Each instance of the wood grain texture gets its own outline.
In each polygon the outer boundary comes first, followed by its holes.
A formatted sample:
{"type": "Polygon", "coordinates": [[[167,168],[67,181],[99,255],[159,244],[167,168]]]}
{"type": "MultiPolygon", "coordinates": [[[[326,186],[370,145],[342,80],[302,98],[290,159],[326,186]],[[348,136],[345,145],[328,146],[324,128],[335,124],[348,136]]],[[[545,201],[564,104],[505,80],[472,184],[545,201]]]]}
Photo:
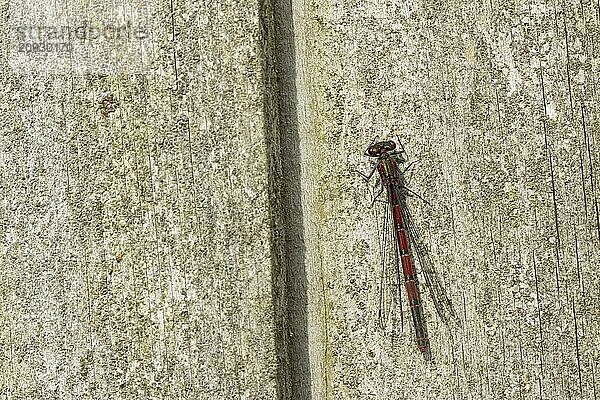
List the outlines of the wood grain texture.
{"type": "Polygon", "coordinates": [[[2,7],[3,34],[2,69],[2,254],[0,310],[0,399],[156,399],[273,398],[277,397],[274,328],[272,300],[267,158],[264,130],[261,44],[259,38],[259,9],[256,3],[135,2],[15,2],[2,7]],[[101,27],[111,23],[141,24],[150,34],[142,41],[115,42],[101,38],[77,42],[72,55],[15,54],[16,27],[78,25],[86,22],[101,27]]]}
{"type": "Polygon", "coordinates": [[[305,85],[298,103],[306,110],[300,123],[303,156],[304,206],[307,211],[308,280],[315,283],[309,297],[319,321],[312,326],[318,333],[312,343],[323,364],[318,370],[324,385],[315,384],[315,398],[345,399],[370,398],[451,399],[593,399],[597,398],[599,286],[595,278],[600,252],[597,205],[598,141],[598,79],[599,5],[593,2],[395,2],[296,1],[295,25],[301,34],[299,72],[305,85]],[[435,360],[427,365],[418,354],[410,325],[401,326],[397,311],[386,329],[379,328],[377,315],[380,284],[380,228],[382,215],[378,206],[368,209],[373,194],[351,170],[371,168],[362,152],[375,139],[394,139],[397,133],[412,159],[419,161],[409,184],[433,205],[429,207],[414,197],[410,206],[458,312],[464,328],[442,326],[425,292],[425,305],[435,360]]]}
{"type": "Polygon", "coordinates": [[[600,4],[593,1],[480,2],[283,0],[197,2],[172,0],[160,2],[0,2],[0,127],[1,206],[0,211],[0,399],[19,399],[594,399],[598,397],[600,287],[596,278],[600,257],[598,157],[599,133],[600,4]],[[363,153],[372,140],[397,137],[417,164],[409,185],[432,205],[411,198],[413,215],[457,310],[462,327],[441,324],[424,290],[425,311],[435,357],[426,364],[415,347],[403,299],[393,299],[387,326],[379,327],[381,207],[368,208],[374,193],[353,171],[371,168],[363,153]],[[97,38],[75,39],[72,53],[21,53],[17,46],[52,27],[98,27],[97,38]],[[148,35],[115,38],[110,28],[129,23],[148,35]]]}

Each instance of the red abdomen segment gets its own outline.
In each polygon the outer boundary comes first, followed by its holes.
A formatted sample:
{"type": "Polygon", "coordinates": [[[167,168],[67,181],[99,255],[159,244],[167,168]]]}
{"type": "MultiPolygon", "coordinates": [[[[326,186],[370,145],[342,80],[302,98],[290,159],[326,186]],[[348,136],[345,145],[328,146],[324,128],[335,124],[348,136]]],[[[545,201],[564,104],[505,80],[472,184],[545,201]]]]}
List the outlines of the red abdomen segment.
{"type": "Polygon", "coordinates": [[[395,185],[390,184],[388,189],[390,192],[391,207],[399,253],[404,277],[404,280],[416,335],[417,343],[419,350],[427,356],[430,354],[430,346],[427,334],[422,303],[417,284],[415,273],[412,264],[408,244],[405,225],[403,220],[397,195],[395,185]]]}

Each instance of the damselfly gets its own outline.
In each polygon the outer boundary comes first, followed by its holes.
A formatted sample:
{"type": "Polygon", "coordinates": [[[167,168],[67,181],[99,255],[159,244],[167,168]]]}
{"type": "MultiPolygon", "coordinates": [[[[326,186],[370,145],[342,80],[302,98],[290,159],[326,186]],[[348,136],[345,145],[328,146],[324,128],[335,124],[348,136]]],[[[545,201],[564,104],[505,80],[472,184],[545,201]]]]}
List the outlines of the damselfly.
{"type": "MultiPolygon", "coordinates": [[[[436,310],[441,319],[447,324],[451,318],[458,322],[452,303],[438,277],[428,252],[414,224],[406,202],[408,197],[421,197],[406,186],[405,172],[414,164],[410,164],[401,171],[400,166],[408,161],[406,153],[398,140],[399,149],[394,141],[390,140],[371,144],[364,155],[376,159],[376,164],[368,175],[359,172],[366,181],[370,180],[376,170],[379,174],[381,188],[372,203],[385,191],[387,192],[387,210],[384,222],[383,243],[388,242],[393,249],[394,256],[395,284],[400,298],[402,293],[401,283],[403,278],[416,336],[417,346],[427,360],[431,359],[431,351],[417,274],[412,258],[413,254],[418,262],[419,272],[424,278],[436,310]],[[390,216],[393,223],[393,229],[391,233],[389,220],[390,216]]],[[[385,302],[381,295],[380,303],[385,302]]],[[[385,264],[385,256],[382,256],[385,264]]],[[[384,288],[380,288],[382,294],[384,288]]],[[[382,312],[380,307],[380,317],[382,312]]]]}

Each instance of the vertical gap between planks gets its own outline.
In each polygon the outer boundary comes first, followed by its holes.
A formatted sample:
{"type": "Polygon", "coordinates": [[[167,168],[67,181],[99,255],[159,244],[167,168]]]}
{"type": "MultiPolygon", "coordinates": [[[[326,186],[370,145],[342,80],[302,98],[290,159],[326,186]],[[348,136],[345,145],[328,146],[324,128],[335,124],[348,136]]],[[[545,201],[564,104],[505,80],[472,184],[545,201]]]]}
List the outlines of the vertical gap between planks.
{"type": "Polygon", "coordinates": [[[264,98],[263,108],[268,164],[272,262],[272,291],[275,332],[275,351],[277,355],[277,390],[279,399],[311,399],[312,383],[309,359],[307,293],[308,282],[305,266],[305,234],[301,196],[300,146],[297,98],[295,33],[291,0],[260,0],[260,15],[261,41],[263,54],[264,98]]]}

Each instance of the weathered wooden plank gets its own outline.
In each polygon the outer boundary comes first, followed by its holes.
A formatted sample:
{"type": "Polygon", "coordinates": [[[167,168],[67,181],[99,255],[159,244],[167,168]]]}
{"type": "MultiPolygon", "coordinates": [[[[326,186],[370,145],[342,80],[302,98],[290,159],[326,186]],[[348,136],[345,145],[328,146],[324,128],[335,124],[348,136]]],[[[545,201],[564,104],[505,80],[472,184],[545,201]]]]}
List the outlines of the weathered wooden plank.
{"type": "Polygon", "coordinates": [[[394,2],[361,2],[297,1],[295,25],[300,35],[298,73],[305,85],[299,93],[301,135],[307,235],[309,293],[318,333],[311,343],[323,366],[315,366],[314,398],[352,398],[596,398],[598,285],[594,277],[599,255],[598,219],[595,209],[597,193],[598,53],[592,50],[599,39],[598,4],[586,2],[394,2]],[[433,204],[430,208],[415,198],[411,203],[435,261],[459,312],[464,328],[445,328],[434,314],[430,300],[424,295],[435,357],[433,364],[424,364],[415,347],[409,325],[401,332],[399,315],[386,331],[377,327],[378,291],[380,270],[378,209],[368,210],[372,195],[350,171],[369,167],[361,153],[374,138],[393,138],[397,133],[412,158],[420,161],[411,180],[412,188],[433,204]]]}
{"type": "Polygon", "coordinates": [[[3,212],[0,329],[0,391],[2,398],[258,398],[269,399],[277,397],[274,325],[271,280],[272,270],[267,159],[262,80],[264,64],[257,3],[220,2],[200,5],[194,2],[120,2],[15,2],[3,11],[7,37],[14,46],[18,26],[49,27],[84,24],[103,29],[111,24],[141,26],[149,35],[118,42],[102,36],[75,43],[73,54],[16,54],[14,47],[3,46],[2,92],[2,172],[3,212]]]}

